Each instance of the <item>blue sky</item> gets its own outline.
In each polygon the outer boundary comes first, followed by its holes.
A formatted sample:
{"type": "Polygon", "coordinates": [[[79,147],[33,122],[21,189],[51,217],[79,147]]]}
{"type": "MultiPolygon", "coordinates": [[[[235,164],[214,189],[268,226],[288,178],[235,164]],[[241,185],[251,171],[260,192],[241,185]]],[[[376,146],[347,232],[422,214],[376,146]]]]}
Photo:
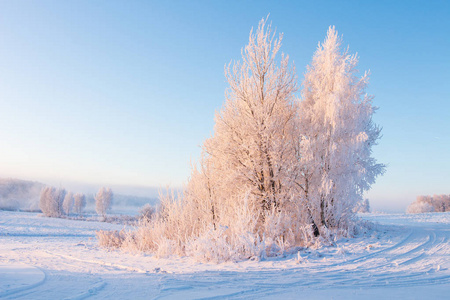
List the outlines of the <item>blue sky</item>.
{"type": "Polygon", "coordinates": [[[213,132],[214,112],[222,106],[227,85],[223,73],[224,65],[239,58],[241,49],[247,42],[250,29],[270,13],[270,21],[284,36],[282,50],[294,60],[300,80],[319,42],[324,39],[328,26],[334,24],[352,53],[357,52],[360,57],[360,71],[371,70],[371,80],[368,92],[375,95],[374,104],[380,108],[374,118],[383,128],[383,136],[373,155],[388,165],[387,173],[377,181],[369,195],[373,208],[383,210],[403,210],[418,194],[450,194],[450,1],[151,1],[1,1],[0,7],[0,176],[37,180],[69,187],[76,182],[94,185],[139,186],[141,195],[146,187],[182,186],[190,174],[190,161],[199,158],[201,144],[213,132]]]}

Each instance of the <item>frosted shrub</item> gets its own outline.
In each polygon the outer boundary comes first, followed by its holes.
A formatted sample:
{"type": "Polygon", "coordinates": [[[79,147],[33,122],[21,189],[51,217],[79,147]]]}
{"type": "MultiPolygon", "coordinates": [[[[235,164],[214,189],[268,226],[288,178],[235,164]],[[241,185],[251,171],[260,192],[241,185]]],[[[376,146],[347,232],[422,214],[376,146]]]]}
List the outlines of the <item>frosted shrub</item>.
{"type": "Polygon", "coordinates": [[[179,253],[179,249],[176,241],[162,237],[160,237],[157,242],[156,241],[157,246],[155,254],[157,258],[163,258],[168,257],[175,254],[175,255],[179,253]]]}
{"type": "Polygon", "coordinates": [[[234,206],[233,212],[228,216],[230,220],[228,227],[231,245],[235,251],[234,256],[235,259],[247,259],[253,257],[257,257],[264,256],[264,232],[261,217],[263,213],[257,206],[256,199],[246,192],[243,199],[234,200],[241,205],[234,206]]]}
{"type": "Polygon", "coordinates": [[[269,256],[281,255],[285,253],[287,249],[289,249],[293,246],[297,245],[294,232],[292,226],[292,221],[290,216],[284,212],[278,212],[275,208],[271,212],[266,215],[266,220],[264,228],[265,236],[266,239],[265,244],[269,247],[266,251],[266,255],[269,256]]]}
{"type": "Polygon", "coordinates": [[[99,230],[101,231],[96,231],[96,236],[99,242],[99,245],[106,248],[117,248],[121,247],[126,237],[125,233],[122,231],[109,231],[99,230]]]}
{"type": "Polygon", "coordinates": [[[155,239],[156,241],[155,228],[150,227],[148,221],[142,222],[140,221],[136,230],[127,232],[126,237],[121,246],[122,248],[131,252],[154,252],[156,248],[155,239]]]}
{"type": "Polygon", "coordinates": [[[315,238],[314,232],[312,227],[310,224],[306,224],[298,227],[299,235],[296,237],[301,240],[302,240],[302,245],[306,247],[307,247],[311,246],[314,242],[315,238]]]}
{"type": "Polygon", "coordinates": [[[181,197],[176,197],[174,193],[169,192],[165,194],[160,194],[161,203],[158,212],[150,219],[143,218],[139,220],[136,230],[128,232],[122,248],[132,251],[143,251],[155,253],[159,257],[164,257],[172,255],[184,255],[186,240],[191,236],[193,232],[199,232],[195,228],[195,222],[190,222],[194,219],[188,217],[188,210],[182,210],[181,197]]]}
{"type": "Polygon", "coordinates": [[[147,202],[139,211],[139,218],[142,219],[150,220],[155,213],[155,208],[149,204],[147,202]]]}
{"type": "Polygon", "coordinates": [[[220,262],[227,261],[233,258],[235,258],[233,254],[234,250],[230,244],[226,234],[227,228],[220,226],[218,229],[210,228],[199,237],[194,237],[187,241],[186,248],[186,255],[190,256],[194,258],[199,261],[206,262],[212,261],[213,262],[220,262]]]}

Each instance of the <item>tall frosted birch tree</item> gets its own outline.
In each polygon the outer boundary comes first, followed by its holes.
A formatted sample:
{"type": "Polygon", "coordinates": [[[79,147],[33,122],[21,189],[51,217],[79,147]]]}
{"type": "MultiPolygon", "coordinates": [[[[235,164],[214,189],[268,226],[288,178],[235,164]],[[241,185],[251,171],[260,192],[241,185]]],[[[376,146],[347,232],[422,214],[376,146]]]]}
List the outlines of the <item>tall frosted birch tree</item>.
{"type": "Polygon", "coordinates": [[[344,228],[352,215],[352,211],[357,202],[362,200],[363,194],[375,182],[375,178],[384,172],[385,166],[378,163],[372,156],[372,148],[380,137],[380,128],[373,122],[372,117],[376,109],[372,104],[373,97],[365,93],[369,78],[367,72],[361,77],[357,77],[357,68],[358,60],[357,55],[350,55],[347,50],[341,50],[342,41],[334,27],[330,27],[325,40],[318,48],[313,57],[311,65],[307,69],[303,83],[302,100],[299,106],[299,131],[301,136],[299,154],[299,161],[302,175],[297,182],[310,212],[314,226],[330,228],[344,228]]]}
{"type": "Polygon", "coordinates": [[[294,157],[291,135],[296,113],[293,103],[294,95],[297,88],[294,68],[289,66],[288,56],[283,54],[278,58],[282,38],[281,34],[276,38],[266,20],[262,20],[255,32],[251,31],[248,44],[242,51],[242,61],[229,64],[224,71],[230,88],[226,91],[226,100],[220,112],[216,114],[215,120],[214,135],[204,143],[204,149],[208,163],[209,173],[220,174],[220,180],[214,184],[216,201],[222,202],[228,199],[236,199],[248,193],[261,211],[267,211],[290,199],[292,182],[291,176],[294,157]]]}

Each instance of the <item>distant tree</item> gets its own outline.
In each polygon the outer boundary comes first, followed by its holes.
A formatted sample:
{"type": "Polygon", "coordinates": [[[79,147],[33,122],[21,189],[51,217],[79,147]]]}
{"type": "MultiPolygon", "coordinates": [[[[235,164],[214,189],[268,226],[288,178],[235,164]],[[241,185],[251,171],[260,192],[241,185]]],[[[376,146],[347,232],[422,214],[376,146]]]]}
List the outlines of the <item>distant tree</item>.
{"type": "Polygon", "coordinates": [[[433,195],[431,204],[433,205],[434,211],[439,212],[443,212],[450,211],[450,195],[446,195],[445,194],[441,195],[433,195]]]}
{"type": "Polygon", "coordinates": [[[298,181],[298,185],[302,191],[315,226],[331,228],[342,227],[351,219],[354,206],[362,199],[363,193],[368,190],[375,181],[376,177],[384,172],[385,166],[376,162],[372,155],[372,148],[380,137],[380,128],[372,122],[372,116],[376,109],[372,104],[372,96],[365,95],[365,89],[368,83],[368,73],[364,74],[361,78],[356,77],[358,60],[357,56],[348,54],[347,50],[341,51],[341,40],[334,27],[330,27],[324,42],[319,45],[311,64],[307,69],[303,83],[302,98],[299,108],[299,122],[300,146],[298,151],[301,174],[298,181]]]}
{"type": "Polygon", "coordinates": [[[53,187],[44,187],[41,193],[39,206],[45,216],[52,217],[60,217],[63,213],[63,202],[66,192],[64,189],[57,189],[53,187]]]}
{"type": "Polygon", "coordinates": [[[415,202],[411,203],[408,207],[406,213],[416,213],[439,212],[443,212],[450,211],[450,195],[447,195],[443,195],[423,196],[418,196],[415,202]]]}
{"type": "Polygon", "coordinates": [[[19,209],[32,210],[36,210],[39,208],[39,204],[40,194],[44,186],[41,183],[10,178],[6,179],[0,178],[0,209],[6,209],[15,210],[19,209]]]}
{"type": "Polygon", "coordinates": [[[41,192],[39,204],[39,207],[46,217],[47,216],[51,216],[52,214],[51,208],[50,206],[50,202],[52,198],[52,189],[54,188],[46,186],[48,187],[44,187],[41,192]]]}
{"type": "Polygon", "coordinates": [[[86,206],[86,199],[85,195],[81,193],[78,193],[74,195],[74,209],[77,214],[81,215],[83,211],[86,206]]]}
{"type": "Polygon", "coordinates": [[[407,213],[423,213],[434,212],[434,208],[433,207],[430,203],[426,202],[414,202],[410,205],[409,205],[407,209],[407,213]]]}
{"type": "Polygon", "coordinates": [[[70,215],[71,212],[74,204],[74,199],[73,194],[72,192],[68,192],[65,196],[63,202],[63,209],[65,213],[65,214],[70,215]]]}
{"type": "Polygon", "coordinates": [[[96,212],[100,215],[105,216],[107,211],[111,209],[112,204],[113,194],[111,188],[109,188],[101,187],[95,197],[96,205],[96,212]]]}

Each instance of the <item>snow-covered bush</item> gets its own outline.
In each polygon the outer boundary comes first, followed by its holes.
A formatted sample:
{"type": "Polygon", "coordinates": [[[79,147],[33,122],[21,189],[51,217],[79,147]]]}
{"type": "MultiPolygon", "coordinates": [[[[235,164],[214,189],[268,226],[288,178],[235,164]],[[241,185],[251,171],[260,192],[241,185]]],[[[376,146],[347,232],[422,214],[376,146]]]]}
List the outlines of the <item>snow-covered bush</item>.
{"type": "Polygon", "coordinates": [[[111,188],[109,188],[101,187],[95,197],[96,206],[96,210],[97,214],[104,216],[105,216],[107,211],[111,209],[112,204],[113,194],[111,188]]]}
{"type": "Polygon", "coordinates": [[[406,213],[416,213],[439,212],[443,212],[450,211],[450,195],[435,195],[431,196],[418,196],[415,202],[411,203],[407,208],[406,213]]]}
{"type": "Polygon", "coordinates": [[[184,191],[176,198],[173,193],[162,194],[159,210],[149,222],[144,222],[134,231],[127,233],[121,247],[132,250],[153,252],[158,256],[189,255],[203,261],[220,261],[279,255],[298,247],[332,243],[336,235],[351,235],[355,231],[354,208],[379,174],[384,173],[384,166],[371,157],[372,147],[380,137],[380,130],[372,121],[373,112],[372,97],[365,94],[368,78],[366,74],[360,78],[356,77],[357,58],[340,49],[341,41],[334,28],[330,28],[326,40],[319,47],[305,76],[301,101],[296,99],[297,81],[294,68],[290,66],[287,55],[278,56],[282,35],[277,40],[266,20],[262,20],[255,33],[251,31],[248,45],[242,51],[242,61],[227,66],[225,73],[229,84],[224,105],[215,118],[214,134],[205,141],[200,161],[193,165],[191,175],[184,191]]]}
{"type": "Polygon", "coordinates": [[[106,248],[119,248],[123,243],[126,237],[125,233],[122,231],[110,231],[98,230],[100,231],[96,231],[96,236],[99,241],[99,245],[106,248]]]}
{"type": "Polygon", "coordinates": [[[63,207],[63,201],[66,193],[65,189],[57,189],[53,187],[46,187],[42,189],[40,198],[39,207],[42,211],[45,216],[50,217],[60,217],[64,214],[63,207]]]}
{"type": "Polygon", "coordinates": [[[155,213],[156,212],[155,207],[147,203],[139,210],[139,218],[142,219],[150,220],[155,213]]]}
{"type": "Polygon", "coordinates": [[[186,248],[186,254],[194,258],[199,261],[206,262],[212,261],[213,262],[218,262],[227,261],[233,258],[233,249],[230,244],[227,240],[226,227],[221,227],[214,229],[212,226],[211,228],[198,237],[197,236],[187,241],[186,248]]]}

